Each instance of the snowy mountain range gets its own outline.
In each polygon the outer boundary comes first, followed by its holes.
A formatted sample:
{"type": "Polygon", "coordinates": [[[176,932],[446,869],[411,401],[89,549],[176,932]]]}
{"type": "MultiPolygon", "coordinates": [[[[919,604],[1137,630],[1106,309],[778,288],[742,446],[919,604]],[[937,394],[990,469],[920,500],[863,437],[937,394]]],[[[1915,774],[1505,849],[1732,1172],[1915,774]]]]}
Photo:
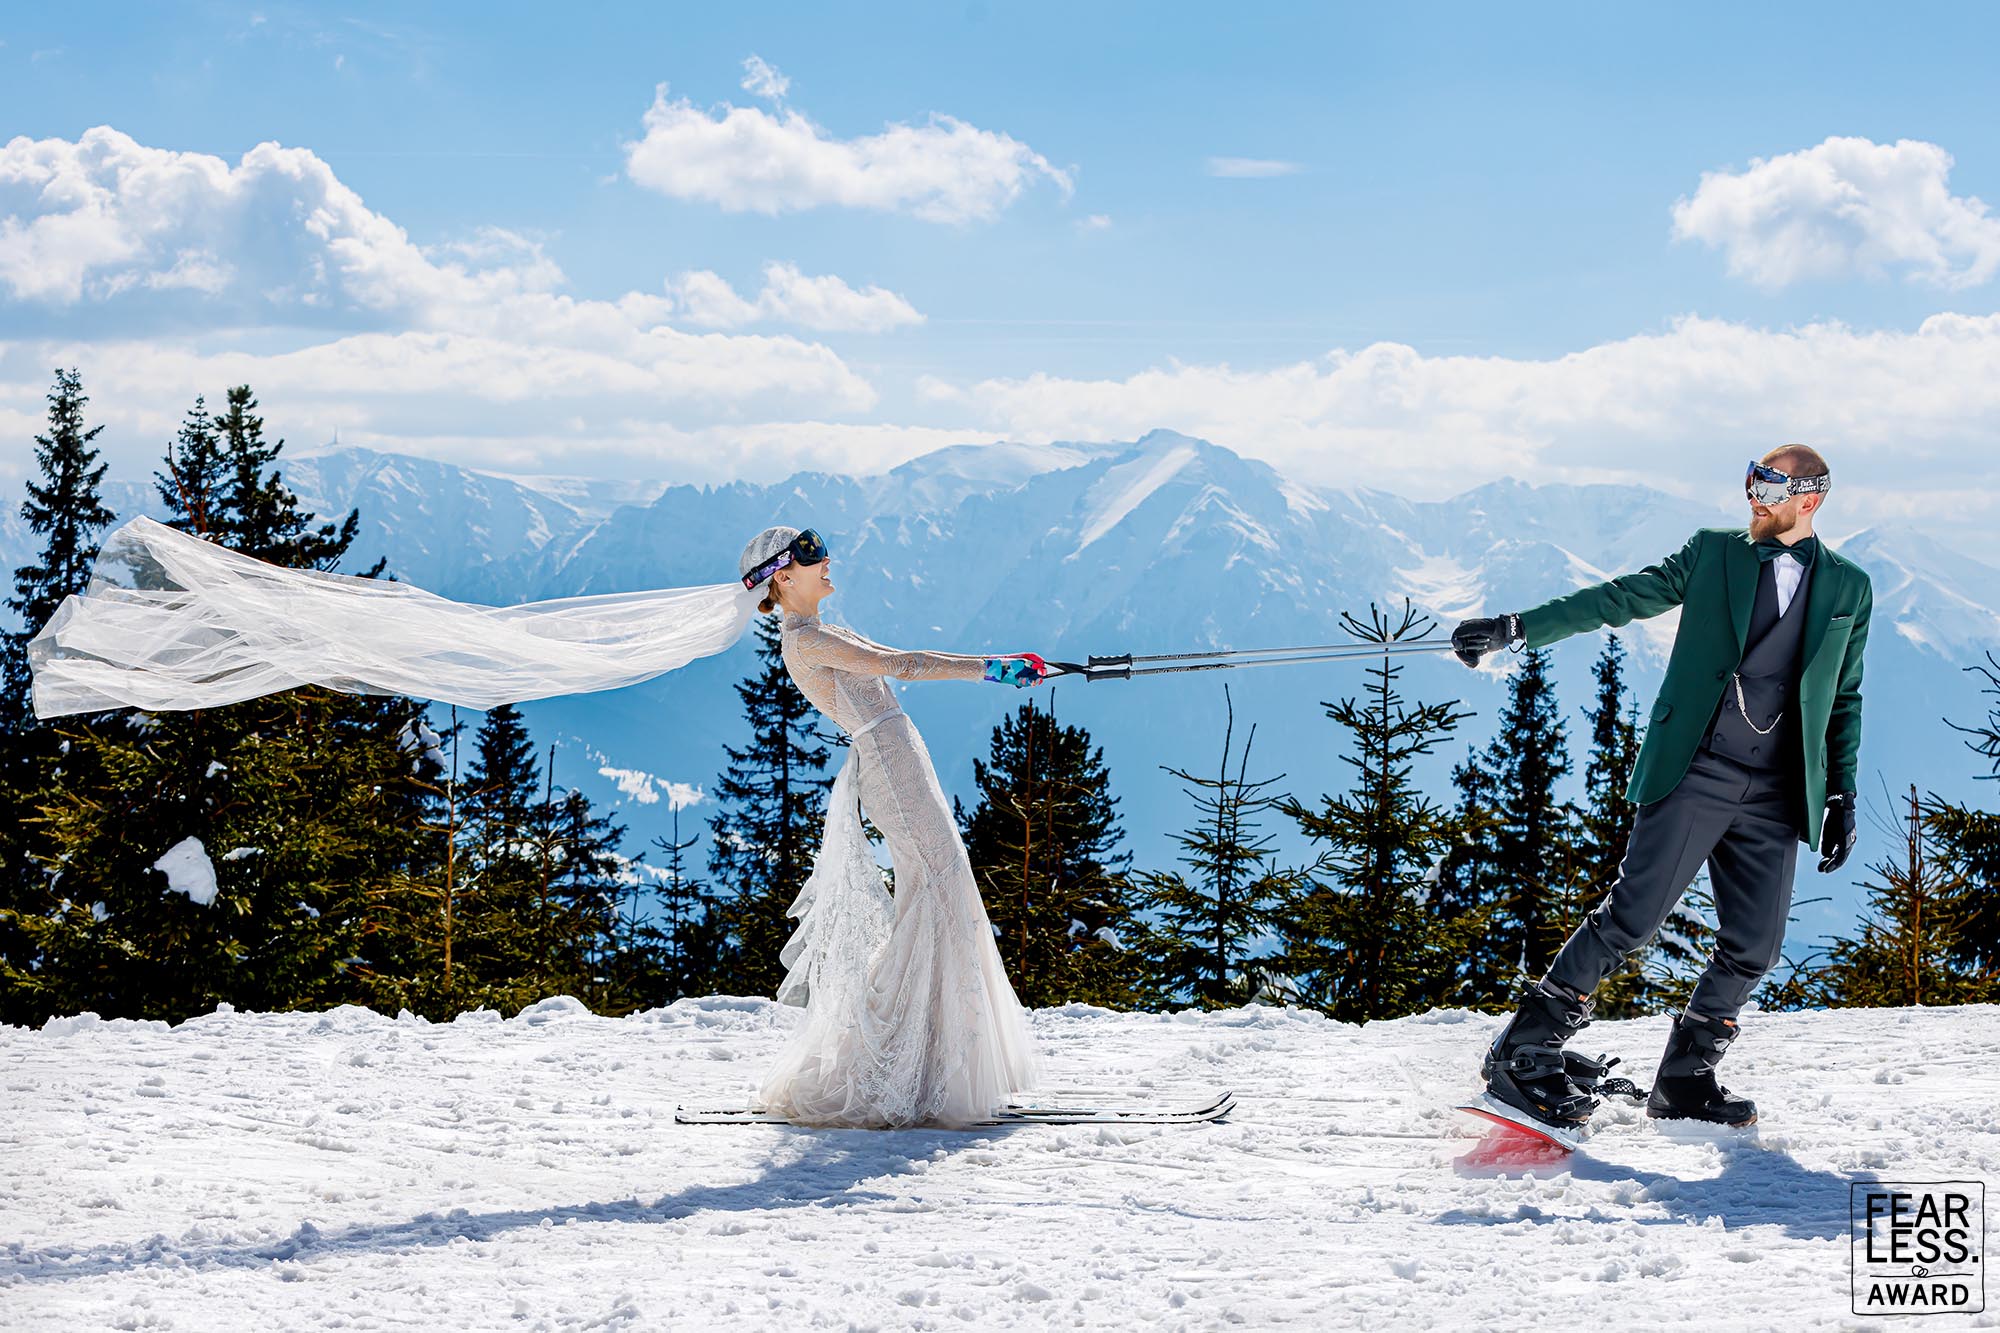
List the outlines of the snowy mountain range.
{"type": "MultiPolygon", "coordinates": [[[[286,460],[286,480],[322,517],[362,510],[352,569],[386,555],[395,576],[458,599],[495,603],[729,579],[743,540],[773,521],[816,527],[830,540],[839,590],[827,613],[887,643],[968,651],[1039,651],[1051,657],[1341,641],[1340,612],[1413,603],[1447,630],[1462,615],[1514,610],[1653,561],[1678,548],[1694,528],[1738,522],[1735,514],[1638,487],[1487,484],[1445,501],[1413,501],[1382,491],[1309,487],[1206,441],[1158,430],[1133,443],[952,446],[873,477],[802,473],[774,484],[686,485],[507,475],[344,446],[286,460]]],[[[1877,602],[1865,689],[1864,803],[1913,782],[1958,797],[1988,796],[1977,762],[1940,718],[1974,722],[1989,703],[1963,669],[2000,644],[2000,571],[1952,552],[1913,528],[1871,528],[1837,543],[1873,576],[1877,602]]],[[[1361,669],[1321,665],[1058,687],[1056,709],[1104,744],[1138,864],[1164,865],[1188,805],[1162,764],[1204,770],[1219,759],[1226,676],[1241,734],[1258,724],[1251,771],[1289,774],[1285,787],[1307,796],[1345,783],[1336,734],[1318,704],[1362,688],[1361,669]]],[[[637,846],[664,827],[666,781],[709,784],[742,725],[730,684],[747,669],[748,642],[726,655],[623,691],[531,703],[526,710],[540,736],[565,742],[556,780],[622,803],[637,846]]],[[[993,723],[1018,700],[995,689],[927,686],[910,690],[905,702],[925,733],[948,791],[963,795],[993,723]]],[[[1409,663],[1402,690],[1411,699],[1461,698],[1477,713],[1419,776],[1443,798],[1450,765],[1489,737],[1503,669],[1470,672],[1443,656],[1409,663]]],[[[1601,635],[1558,644],[1554,664],[1580,771],[1583,706],[1601,635]]],[[[1677,621],[1672,613],[1624,632],[1642,704],[1657,686],[1677,621]]],[[[1832,895],[1832,902],[1798,913],[1807,928],[1850,921],[1859,891],[1802,872],[1797,896],[1832,895]]],[[[121,515],[159,511],[150,483],[109,484],[106,501],[121,515]]],[[[36,553],[9,505],[0,538],[11,569],[36,553]]],[[[1864,824],[1864,860],[1883,850],[1882,837],[1864,824]]]]}

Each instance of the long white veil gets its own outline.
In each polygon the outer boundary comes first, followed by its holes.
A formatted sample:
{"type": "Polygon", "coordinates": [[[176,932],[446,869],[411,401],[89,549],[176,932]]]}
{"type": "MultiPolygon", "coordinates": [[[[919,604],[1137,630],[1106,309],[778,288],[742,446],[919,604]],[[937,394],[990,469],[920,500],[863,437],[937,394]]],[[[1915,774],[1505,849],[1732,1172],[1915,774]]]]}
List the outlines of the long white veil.
{"type": "Polygon", "coordinates": [[[742,636],[761,593],[732,583],[565,598],[498,607],[453,601],[407,583],[279,567],[139,516],[106,536],[84,594],[68,596],[27,646],[38,718],[129,707],[152,711],[213,707],[312,683],[357,694],[403,694],[476,708],[634,684],[727,648],[742,636]]]}
{"type": "MultiPolygon", "coordinates": [[[[308,684],[359,694],[401,694],[476,708],[630,685],[724,650],[740,639],[764,590],[733,583],[555,599],[503,607],[456,602],[411,584],[276,566],[140,516],[112,531],[102,544],[85,593],[67,597],[28,645],[35,714],[41,718],[129,707],[153,711],[214,707],[308,684]]],[[[834,1023],[858,1000],[868,961],[889,933],[893,909],[869,850],[858,810],[851,750],[830,795],[821,853],[789,914],[802,920],[782,954],[788,973],[779,998],[834,1023]]]]}

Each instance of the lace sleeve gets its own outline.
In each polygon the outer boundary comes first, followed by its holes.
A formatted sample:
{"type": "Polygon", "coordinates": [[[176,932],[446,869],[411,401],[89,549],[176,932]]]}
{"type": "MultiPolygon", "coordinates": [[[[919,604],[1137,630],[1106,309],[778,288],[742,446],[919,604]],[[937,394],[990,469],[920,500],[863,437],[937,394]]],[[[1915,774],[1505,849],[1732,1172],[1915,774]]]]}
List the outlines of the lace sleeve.
{"type": "Polygon", "coordinates": [[[982,680],[984,659],[978,656],[926,651],[904,651],[888,648],[842,628],[821,624],[799,633],[798,646],[809,663],[863,675],[891,677],[901,680],[937,679],[982,680]]]}

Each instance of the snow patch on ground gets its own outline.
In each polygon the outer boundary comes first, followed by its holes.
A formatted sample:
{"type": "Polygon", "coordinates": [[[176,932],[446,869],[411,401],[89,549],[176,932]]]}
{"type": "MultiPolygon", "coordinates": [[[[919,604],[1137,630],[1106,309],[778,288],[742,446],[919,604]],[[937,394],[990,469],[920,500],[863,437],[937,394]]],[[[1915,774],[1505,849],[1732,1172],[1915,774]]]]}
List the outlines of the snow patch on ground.
{"type": "MultiPolygon", "coordinates": [[[[1071,1005],[1031,1015],[1053,1086],[1167,1096],[1226,1085],[1240,1105],[1219,1124],[881,1132],[675,1125],[675,1104],[721,1106],[750,1094],[800,1013],[754,997],[706,997],[611,1020],[559,996],[508,1018],[486,1009],[441,1024],[344,1006],[322,1013],[213,1013],[172,1027],[75,1015],[34,1030],[0,1026],[7,1114],[0,1132],[0,1325],[23,1328],[302,1328],[1075,1329],[1644,1327],[1808,1330],[1869,1327],[1849,1313],[1848,1185],[1855,1180],[2000,1180],[2000,1007],[1749,1014],[1724,1068],[1729,1087],[1757,1098],[1763,1120],[1744,1132],[1669,1125],[1613,1102],[1576,1155],[1553,1163],[1482,1153],[1481,1130],[1447,1108],[1467,1092],[1502,1017],[1455,1009],[1360,1026],[1285,1007],[1150,1015],[1071,1005]]],[[[1646,1082],[1669,1027],[1661,1017],[1592,1024],[1585,1040],[1646,1082]]],[[[1993,1314],[1936,1327],[1995,1326],[1993,1314]]]]}

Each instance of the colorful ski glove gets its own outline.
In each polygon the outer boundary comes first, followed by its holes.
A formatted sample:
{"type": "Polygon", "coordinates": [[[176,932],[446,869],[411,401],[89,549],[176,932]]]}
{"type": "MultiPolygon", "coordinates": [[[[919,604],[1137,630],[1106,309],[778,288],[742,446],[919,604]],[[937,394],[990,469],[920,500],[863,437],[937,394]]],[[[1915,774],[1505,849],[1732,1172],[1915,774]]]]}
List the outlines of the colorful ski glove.
{"type": "Polygon", "coordinates": [[[1018,688],[1032,686],[1047,678],[1050,673],[1045,661],[1033,652],[1015,655],[984,659],[984,681],[991,683],[1010,684],[1018,688]]]}
{"type": "Polygon", "coordinates": [[[1819,870],[1823,873],[1830,873],[1840,868],[1846,861],[1857,840],[1856,794],[1836,792],[1827,796],[1821,837],[1819,870]]]}
{"type": "Polygon", "coordinates": [[[1483,656],[1524,642],[1519,614],[1511,614],[1492,618],[1476,618],[1462,621],[1452,633],[1453,652],[1467,667],[1476,667],[1483,656]]]}

